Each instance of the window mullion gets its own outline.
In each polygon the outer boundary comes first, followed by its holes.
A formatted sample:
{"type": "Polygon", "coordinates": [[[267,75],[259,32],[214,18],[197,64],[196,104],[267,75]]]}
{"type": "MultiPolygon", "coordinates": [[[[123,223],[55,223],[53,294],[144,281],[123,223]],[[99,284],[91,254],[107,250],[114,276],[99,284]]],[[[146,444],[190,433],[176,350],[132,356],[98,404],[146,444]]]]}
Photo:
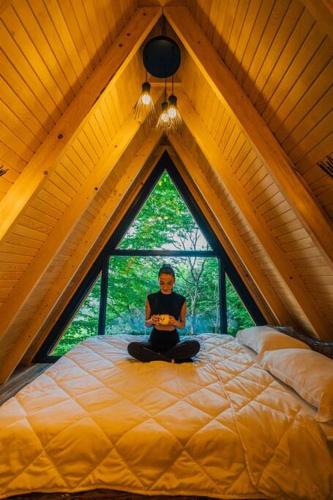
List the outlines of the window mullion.
{"type": "Polygon", "coordinates": [[[107,298],[108,288],[108,278],[109,258],[106,258],[103,264],[102,271],[101,284],[100,299],[99,314],[98,331],[98,335],[105,335],[106,317],[107,298]]]}
{"type": "Polygon", "coordinates": [[[220,287],[219,285],[220,319],[220,327],[221,333],[228,333],[227,314],[227,310],[226,287],[226,283],[225,268],[224,263],[221,257],[219,259],[219,281],[220,287]]]}

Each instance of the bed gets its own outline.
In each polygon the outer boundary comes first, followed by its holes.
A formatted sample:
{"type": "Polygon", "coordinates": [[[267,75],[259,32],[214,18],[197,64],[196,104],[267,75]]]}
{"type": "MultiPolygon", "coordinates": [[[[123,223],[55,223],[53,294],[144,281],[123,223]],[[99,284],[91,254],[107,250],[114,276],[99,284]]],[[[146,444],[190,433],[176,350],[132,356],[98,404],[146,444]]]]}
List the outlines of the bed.
{"type": "Polygon", "coordinates": [[[330,426],[321,426],[314,420],[311,409],[258,364],[252,352],[227,335],[203,334],[196,336],[203,347],[194,363],[174,364],[161,362],[141,363],[127,356],[126,344],[137,337],[129,335],[93,337],[77,346],[31,383],[0,407],[0,498],[32,492],[75,492],[99,489],[119,490],[148,495],[191,495],[227,499],[258,498],[333,499],[333,459],[329,449],[330,426]]]}

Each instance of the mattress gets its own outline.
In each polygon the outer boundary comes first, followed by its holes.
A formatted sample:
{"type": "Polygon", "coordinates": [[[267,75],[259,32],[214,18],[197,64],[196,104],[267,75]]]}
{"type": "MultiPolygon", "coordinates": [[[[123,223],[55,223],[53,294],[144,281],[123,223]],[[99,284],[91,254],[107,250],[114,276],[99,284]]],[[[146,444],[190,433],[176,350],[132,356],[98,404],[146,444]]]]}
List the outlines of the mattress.
{"type": "Polygon", "coordinates": [[[92,338],[77,346],[0,408],[0,497],[31,492],[74,492],[103,488],[152,495],[198,495],[225,499],[260,498],[330,499],[333,489],[333,464],[324,434],[313,418],[305,413],[300,403],[268,373],[257,365],[251,355],[229,335],[196,335],[202,347],[195,363],[175,364],[161,362],[141,363],[128,357],[126,346],[135,336],[125,335],[92,338]]]}

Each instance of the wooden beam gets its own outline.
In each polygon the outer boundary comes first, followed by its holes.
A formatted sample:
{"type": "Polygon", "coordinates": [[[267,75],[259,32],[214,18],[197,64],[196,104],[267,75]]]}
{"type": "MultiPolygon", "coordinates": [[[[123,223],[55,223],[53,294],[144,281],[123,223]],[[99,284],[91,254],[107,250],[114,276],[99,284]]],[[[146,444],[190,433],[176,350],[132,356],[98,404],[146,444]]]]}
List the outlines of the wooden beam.
{"type": "MultiPolygon", "coordinates": [[[[94,245],[117,208],[130,188],[134,186],[136,190],[141,189],[142,181],[138,183],[138,178],[144,166],[161,139],[161,132],[152,130],[148,138],[136,154],[131,159],[131,163],[124,165],[121,160],[119,167],[124,174],[120,179],[115,187],[113,196],[108,198],[85,236],[81,241],[73,255],[69,258],[57,280],[49,291],[32,320],[26,327],[1,363],[0,372],[0,384],[7,380],[29,348],[45,322],[56,309],[60,314],[59,304],[66,290],[70,289],[70,297],[75,291],[73,284],[76,273],[84,261],[84,270],[90,267],[109,237],[117,221],[113,223],[107,234],[94,251],[90,253],[94,245]],[[90,259],[85,260],[88,254],[90,259]]],[[[31,360],[48,333],[47,329],[39,338],[32,353],[29,354],[31,360]]],[[[7,329],[9,336],[15,334],[7,329]]],[[[123,134],[123,129],[118,133],[123,134]]]]}
{"type": "MultiPolygon", "coordinates": [[[[204,174],[197,161],[184,146],[179,136],[173,133],[169,138],[171,144],[186,169],[188,177],[192,179],[199,192],[195,200],[199,202],[201,196],[204,200],[212,216],[209,216],[206,209],[201,205],[200,207],[204,214],[209,217],[210,222],[215,228],[215,234],[220,240],[236,268],[244,280],[254,293],[263,314],[268,322],[285,325],[295,323],[295,318],[293,318],[283,302],[275,293],[266,278],[256,264],[251,253],[240,236],[237,228],[223,207],[219,198],[209,184],[209,176],[204,174]],[[230,245],[236,254],[237,258],[227,249],[230,245]],[[242,262],[242,266],[237,265],[237,260],[242,262]],[[254,283],[257,290],[253,289],[253,283],[254,283]]],[[[174,157],[170,150],[170,155],[177,165],[177,168],[181,168],[174,157]]],[[[187,181],[188,186],[191,187],[191,182],[187,181]]],[[[186,174],[182,173],[186,178],[186,174]]]]}
{"type": "Polygon", "coordinates": [[[127,26],[122,31],[106,54],[103,60],[96,68],[84,86],[68,107],[55,126],[11,188],[1,201],[0,206],[1,219],[0,224],[0,241],[10,231],[29,201],[42,186],[46,179],[45,172],[51,173],[66,146],[74,137],[84,123],[94,111],[96,102],[103,92],[110,89],[121,75],[138,50],[144,40],[158,20],[161,14],[161,9],[157,7],[137,9],[127,26]]]}
{"type": "Polygon", "coordinates": [[[269,170],[275,181],[286,198],[325,257],[329,265],[333,266],[333,230],[331,222],[318,204],[291,161],[273,135],[266,123],[256,110],[218,54],[185,6],[169,6],[164,9],[164,13],[168,21],[218,98],[232,114],[246,134],[257,153],[269,170]]]}
{"type": "Polygon", "coordinates": [[[20,309],[29,298],[47,271],[53,260],[60,251],[79,222],[84,213],[88,208],[96,195],[96,193],[107,180],[115,166],[140,128],[141,124],[132,115],[124,124],[113,138],[110,144],[88,177],[78,193],[73,200],[71,204],[57,224],[24,274],[3,305],[1,309],[7,312],[0,317],[0,338],[4,336],[20,309]]]}
{"type": "Polygon", "coordinates": [[[23,364],[30,364],[67,304],[73,296],[86,273],[87,269],[90,269],[94,262],[116,228],[119,222],[125,215],[133,200],[141,189],[161,155],[159,145],[154,150],[154,138],[150,137],[133,157],[130,165],[123,165],[122,161],[120,167],[124,171],[124,175],[117,184],[116,189],[120,196],[107,200],[100,212],[73,256],[69,259],[57,281],[48,293],[34,318],[34,322],[29,326],[34,338],[23,359],[23,364]],[[127,192],[124,191],[131,183],[127,192]]]}
{"type": "Polygon", "coordinates": [[[221,182],[229,193],[266,252],[274,266],[283,280],[287,288],[291,291],[294,298],[302,310],[307,319],[309,326],[319,338],[326,339],[329,334],[329,325],[325,318],[321,317],[309,294],[305,292],[304,284],[291,262],[286,258],[286,254],[282,251],[275,241],[265,221],[257,211],[252,208],[252,204],[245,189],[240,182],[236,179],[232,170],[228,164],[223,160],[221,151],[205,128],[198,114],[193,107],[189,98],[185,92],[179,90],[177,94],[179,99],[178,104],[179,109],[185,123],[198,144],[207,160],[216,172],[221,182]]]}
{"type": "Polygon", "coordinates": [[[4,11],[11,5],[12,1],[13,0],[0,0],[0,17],[4,11]]]}
{"type": "Polygon", "coordinates": [[[303,4],[317,22],[322,30],[322,32],[327,34],[329,38],[333,41],[333,0],[302,0],[303,4]]]}

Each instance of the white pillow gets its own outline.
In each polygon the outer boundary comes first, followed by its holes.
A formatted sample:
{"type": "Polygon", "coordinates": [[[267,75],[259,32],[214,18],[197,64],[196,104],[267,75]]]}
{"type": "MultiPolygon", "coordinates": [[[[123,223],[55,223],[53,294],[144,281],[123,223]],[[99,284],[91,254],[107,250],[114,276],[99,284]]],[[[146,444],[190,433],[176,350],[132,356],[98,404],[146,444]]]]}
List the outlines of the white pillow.
{"type": "Polygon", "coordinates": [[[243,345],[249,347],[257,353],[260,354],[269,350],[295,348],[311,350],[309,346],[303,342],[299,340],[277,331],[275,329],[268,326],[255,326],[257,327],[252,327],[241,330],[236,334],[236,339],[243,345]]]}
{"type": "Polygon", "coordinates": [[[311,350],[297,349],[282,349],[278,350],[265,352],[259,362],[260,365],[280,380],[292,388],[305,400],[310,404],[318,409],[316,420],[320,422],[326,422],[333,421],[333,360],[317,352],[311,350]]]}

